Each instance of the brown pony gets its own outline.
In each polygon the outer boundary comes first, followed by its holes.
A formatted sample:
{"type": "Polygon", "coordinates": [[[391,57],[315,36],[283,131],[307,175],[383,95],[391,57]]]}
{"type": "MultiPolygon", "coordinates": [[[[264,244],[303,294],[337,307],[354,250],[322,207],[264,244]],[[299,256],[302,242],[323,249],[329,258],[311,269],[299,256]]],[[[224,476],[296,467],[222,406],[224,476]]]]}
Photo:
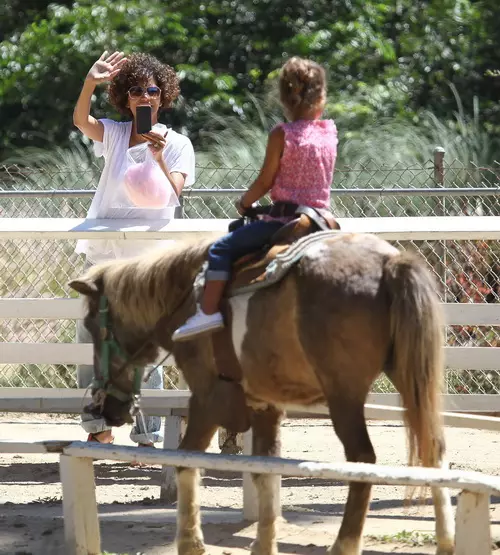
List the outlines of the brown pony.
{"type": "MultiPolygon", "coordinates": [[[[96,266],[69,285],[87,298],[85,323],[93,337],[96,373],[102,377],[101,356],[106,335],[120,347],[111,353],[104,389],[94,390],[94,400],[102,414],[117,426],[128,420],[132,398],[135,367],[156,361],[160,347],[172,353],[191,391],[187,430],[179,448],[205,451],[219,425],[240,432],[252,426],[254,455],[274,455],[277,451],[277,434],[286,405],[326,404],[348,461],[374,463],[376,459],[365,421],[364,404],[375,379],[383,370],[397,388],[404,404],[409,445],[409,463],[432,467],[442,466],[444,451],[443,428],[440,413],[440,395],[443,376],[443,324],[436,282],[416,256],[400,251],[373,234],[330,234],[307,250],[281,281],[261,290],[230,297],[233,343],[242,371],[242,379],[236,384],[222,379],[216,366],[211,336],[173,344],[171,333],[196,310],[193,283],[207,255],[209,243],[185,244],[126,261],[117,261],[96,266]],[[110,320],[103,326],[102,314],[105,298],[110,320]],[[106,394],[106,383],[121,395],[106,394]]],[[[182,555],[205,554],[199,511],[198,491],[199,471],[180,467],[177,474],[178,494],[177,551],[182,555]]],[[[371,492],[371,484],[351,482],[340,532],[330,551],[332,555],[360,555],[362,548],[362,534],[371,492]]],[[[253,555],[277,555],[276,520],[273,498],[275,475],[254,475],[259,498],[258,536],[251,546],[253,555]]],[[[433,492],[436,520],[437,554],[446,555],[454,553],[453,516],[448,490],[435,488],[433,492]]]]}

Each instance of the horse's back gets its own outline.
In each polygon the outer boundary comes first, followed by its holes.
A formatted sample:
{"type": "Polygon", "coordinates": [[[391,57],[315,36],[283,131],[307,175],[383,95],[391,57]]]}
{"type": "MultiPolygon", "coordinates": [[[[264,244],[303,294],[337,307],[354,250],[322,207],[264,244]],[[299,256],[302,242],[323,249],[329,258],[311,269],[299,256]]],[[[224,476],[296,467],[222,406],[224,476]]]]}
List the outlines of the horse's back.
{"type": "Polygon", "coordinates": [[[399,255],[400,251],[376,235],[360,233],[334,235],[330,238],[326,238],[306,251],[299,263],[297,269],[298,280],[302,283],[302,288],[313,289],[317,287],[331,289],[332,287],[336,289],[343,288],[346,294],[351,296],[357,293],[361,295],[376,294],[383,276],[384,265],[389,258],[399,255]]]}

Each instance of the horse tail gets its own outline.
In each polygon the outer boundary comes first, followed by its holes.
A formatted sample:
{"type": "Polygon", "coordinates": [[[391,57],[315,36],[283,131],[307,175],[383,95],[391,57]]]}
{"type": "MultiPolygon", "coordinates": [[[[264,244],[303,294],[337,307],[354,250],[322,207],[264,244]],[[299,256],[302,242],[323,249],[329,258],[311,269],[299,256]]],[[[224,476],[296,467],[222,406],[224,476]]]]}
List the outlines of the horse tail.
{"type": "Polygon", "coordinates": [[[438,466],[444,454],[444,435],[441,411],[441,389],[443,381],[443,341],[444,325],[440,303],[437,294],[437,285],[428,269],[412,254],[403,252],[387,260],[384,269],[384,280],[388,287],[390,299],[390,320],[392,344],[392,355],[387,374],[400,393],[405,409],[405,419],[409,449],[409,465],[438,466]]]}

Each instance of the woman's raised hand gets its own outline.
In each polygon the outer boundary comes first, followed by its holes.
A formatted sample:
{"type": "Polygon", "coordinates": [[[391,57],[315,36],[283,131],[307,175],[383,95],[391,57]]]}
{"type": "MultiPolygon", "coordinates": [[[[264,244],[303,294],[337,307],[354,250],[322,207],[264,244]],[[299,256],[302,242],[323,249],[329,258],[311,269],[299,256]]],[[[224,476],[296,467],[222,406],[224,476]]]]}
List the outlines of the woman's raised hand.
{"type": "Polygon", "coordinates": [[[100,57],[93,65],[90,69],[85,80],[89,80],[96,84],[103,83],[110,81],[119,73],[122,66],[127,60],[123,52],[115,52],[108,56],[108,52],[104,51],[100,57]]]}

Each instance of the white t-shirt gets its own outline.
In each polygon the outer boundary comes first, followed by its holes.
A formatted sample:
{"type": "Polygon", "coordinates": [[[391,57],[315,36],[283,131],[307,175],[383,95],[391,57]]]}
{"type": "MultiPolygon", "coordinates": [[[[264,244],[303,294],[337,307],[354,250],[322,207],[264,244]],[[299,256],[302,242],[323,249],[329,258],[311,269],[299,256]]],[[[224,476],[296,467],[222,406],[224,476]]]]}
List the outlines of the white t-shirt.
{"type": "MultiPolygon", "coordinates": [[[[87,215],[88,219],[109,218],[143,219],[167,221],[173,219],[175,207],[168,206],[162,209],[126,208],[118,208],[112,205],[123,176],[132,128],[132,122],[117,122],[110,119],[100,119],[104,126],[103,142],[94,142],[94,152],[97,157],[104,156],[105,164],[97,189],[87,215]]],[[[172,243],[172,241],[140,240],[135,241],[125,240],[79,240],[76,247],[76,253],[86,253],[88,260],[94,263],[108,260],[135,256],[145,251],[172,243]]],[[[191,186],[195,180],[195,158],[193,146],[189,138],[171,129],[168,129],[164,158],[169,171],[186,174],[185,186],[191,186]]],[[[155,124],[152,129],[164,135],[168,128],[164,124],[155,124]]]]}

